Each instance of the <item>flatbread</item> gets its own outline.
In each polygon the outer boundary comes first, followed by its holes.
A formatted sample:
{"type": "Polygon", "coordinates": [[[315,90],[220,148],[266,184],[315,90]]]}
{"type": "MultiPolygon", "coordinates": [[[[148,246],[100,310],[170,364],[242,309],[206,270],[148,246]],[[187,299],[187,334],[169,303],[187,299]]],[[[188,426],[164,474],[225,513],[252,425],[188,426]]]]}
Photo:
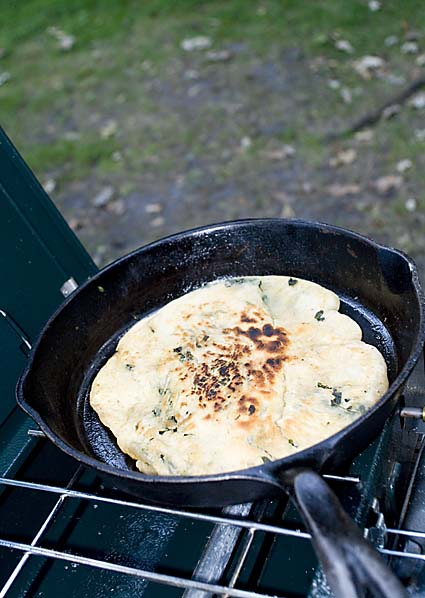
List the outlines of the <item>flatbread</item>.
{"type": "Polygon", "coordinates": [[[120,340],[115,353],[96,375],[91,388],[90,403],[102,421],[114,434],[121,450],[135,459],[137,468],[144,473],[166,475],[189,475],[210,474],[246,468],[286,456],[317,443],[348,425],[374,404],[388,388],[387,369],[383,357],[376,348],[361,341],[362,332],[358,324],[338,311],[340,302],[336,293],[309,281],[281,276],[257,276],[217,280],[184,295],[134,325],[120,340]]]}

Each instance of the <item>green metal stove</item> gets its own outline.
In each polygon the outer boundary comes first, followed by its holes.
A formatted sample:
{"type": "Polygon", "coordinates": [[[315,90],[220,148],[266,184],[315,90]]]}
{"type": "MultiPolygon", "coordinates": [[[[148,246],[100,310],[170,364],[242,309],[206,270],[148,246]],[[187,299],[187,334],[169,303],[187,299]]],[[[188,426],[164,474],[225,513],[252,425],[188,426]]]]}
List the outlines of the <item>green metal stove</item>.
{"type": "MultiPolygon", "coordinates": [[[[128,598],[133,597],[156,598],[230,596],[242,598],[266,596],[324,598],[330,596],[314,555],[309,537],[287,500],[238,505],[215,511],[182,511],[145,505],[105,484],[97,476],[57,450],[15,404],[14,388],[31,346],[46,319],[66,296],[97,271],[95,265],[4,133],[0,130],[0,499],[0,597],[128,598]]],[[[422,458],[424,433],[423,424],[390,420],[380,438],[356,459],[349,470],[326,476],[343,503],[409,589],[411,596],[425,596],[425,462],[422,458]]],[[[404,400],[410,406],[420,405],[425,387],[422,363],[413,376],[404,400]]]]}

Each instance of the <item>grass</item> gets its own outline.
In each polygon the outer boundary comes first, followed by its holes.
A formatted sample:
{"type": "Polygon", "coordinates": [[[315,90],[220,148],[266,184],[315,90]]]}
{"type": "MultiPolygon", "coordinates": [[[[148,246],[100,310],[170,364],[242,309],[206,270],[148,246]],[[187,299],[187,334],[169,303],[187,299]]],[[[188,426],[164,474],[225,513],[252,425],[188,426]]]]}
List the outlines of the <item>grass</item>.
{"type": "MultiPolygon", "coordinates": [[[[410,108],[406,107],[398,118],[385,122],[385,126],[392,141],[390,146],[386,147],[378,147],[377,151],[385,151],[389,161],[395,162],[401,159],[409,159],[414,162],[422,158],[422,167],[425,167],[425,141],[421,141],[415,137],[414,132],[409,122],[409,114],[410,108]]],[[[418,116],[418,124],[422,123],[420,114],[418,116]]]]}
{"type": "Polygon", "coordinates": [[[35,171],[42,171],[47,164],[49,169],[54,169],[60,166],[66,167],[72,165],[76,167],[81,174],[87,174],[92,166],[107,160],[110,167],[110,158],[115,148],[115,142],[111,140],[102,140],[95,138],[91,138],[87,136],[77,140],[65,140],[61,139],[53,143],[45,144],[34,144],[26,151],[26,159],[35,171]]]}
{"type": "MultiPolygon", "coordinates": [[[[234,57],[235,69],[257,56],[278,55],[283,48],[296,47],[309,56],[321,54],[338,60],[337,76],[345,77],[350,84],[356,79],[348,65],[351,58],[334,49],[334,39],[349,39],[355,50],[354,57],[375,52],[390,58],[392,50],[384,47],[384,39],[389,35],[401,35],[409,24],[416,29],[425,28],[425,12],[417,0],[387,0],[378,13],[370,13],[365,0],[342,2],[327,0],[305,3],[294,0],[260,0],[254,3],[243,0],[151,0],[144,2],[133,0],[29,0],[17,3],[10,0],[0,0],[0,22],[4,25],[0,32],[0,47],[4,49],[4,56],[0,61],[0,71],[10,72],[12,79],[0,88],[1,122],[38,175],[62,165],[68,177],[78,179],[94,168],[102,172],[119,168],[110,157],[114,151],[126,149],[130,170],[160,154],[165,169],[181,166],[180,147],[189,147],[194,152],[219,151],[221,146],[232,142],[230,134],[236,135],[244,127],[237,125],[221,134],[217,150],[199,141],[208,134],[204,123],[213,122],[214,105],[206,108],[188,126],[177,122],[172,107],[169,116],[154,103],[146,87],[160,75],[178,80],[179,73],[186,64],[203,70],[202,55],[189,55],[179,48],[182,38],[198,35],[210,35],[214,48],[243,43],[247,49],[234,57]],[[144,135],[134,133],[130,123],[114,141],[100,138],[101,119],[91,121],[91,114],[127,116],[139,112],[151,117],[153,124],[148,131],[137,125],[144,135]],[[61,52],[49,30],[53,25],[76,37],[75,47],[69,52],[61,52]],[[62,137],[69,130],[78,132],[81,139],[72,142],[62,137]]],[[[282,143],[297,141],[304,147],[307,155],[317,156],[320,149],[319,138],[310,132],[303,134],[290,128],[279,137],[282,143]]],[[[351,110],[336,99],[326,107],[330,114],[339,111],[343,116],[351,110]]]]}

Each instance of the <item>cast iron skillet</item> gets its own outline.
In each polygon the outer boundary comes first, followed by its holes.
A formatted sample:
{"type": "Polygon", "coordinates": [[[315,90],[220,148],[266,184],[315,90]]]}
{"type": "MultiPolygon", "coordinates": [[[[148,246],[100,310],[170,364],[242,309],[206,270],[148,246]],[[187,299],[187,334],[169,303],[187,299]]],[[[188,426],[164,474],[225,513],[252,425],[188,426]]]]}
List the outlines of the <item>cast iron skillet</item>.
{"type": "Polygon", "coordinates": [[[398,251],[384,247],[355,233],[324,224],[276,219],[259,219],[223,223],[181,233],[146,246],[108,266],[71,295],[47,323],[32,352],[17,389],[17,402],[36,422],[53,443],[80,462],[113,479],[115,485],[150,502],[188,507],[221,506],[273,496],[284,490],[291,495],[312,535],[313,544],[335,595],[346,598],[363,596],[365,587],[375,596],[400,597],[406,594],[397,578],[391,574],[341,507],[335,496],[316,471],[330,471],[348,462],[378,435],[386,419],[395,408],[401,391],[421,352],[424,334],[423,299],[415,266],[409,258],[398,251]],[[139,473],[122,453],[89,406],[88,395],[91,381],[100,367],[112,353],[120,335],[140,317],[204,283],[224,276],[266,275],[283,274],[315,281],[335,291],[341,298],[342,310],[360,323],[366,341],[379,347],[387,362],[391,384],[388,391],[375,406],[349,426],[321,443],[282,459],[241,471],[205,476],[182,477],[152,476],[139,473]]]}

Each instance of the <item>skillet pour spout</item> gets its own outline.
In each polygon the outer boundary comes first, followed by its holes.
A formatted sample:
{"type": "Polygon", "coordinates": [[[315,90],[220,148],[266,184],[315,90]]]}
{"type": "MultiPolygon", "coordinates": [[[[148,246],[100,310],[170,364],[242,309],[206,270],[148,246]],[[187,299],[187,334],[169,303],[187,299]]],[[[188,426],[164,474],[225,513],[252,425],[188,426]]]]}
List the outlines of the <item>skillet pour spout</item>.
{"type": "MultiPolygon", "coordinates": [[[[347,522],[331,492],[315,472],[344,467],[380,433],[386,420],[396,409],[400,393],[422,350],[424,335],[423,296],[414,262],[401,252],[378,244],[356,233],[322,223],[277,219],[257,219],[221,223],[180,233],[143,247],[108,266],[74,292],[49,320],[34,347],[17,389],[17,400],[21,407],[32,416],[51,441],[68,454],[113,480],[114,485],[149,502],[185,507],[223,506],[275,495],[289,486],[281,478],[288,471],[310,469],[309,475],[295,475],[290,491],[312,535],[313,543],[331,584],[336,563],[346,562],[344,573],[354,588],[360,581],[374,592],[370,570],[364,583],[362,570],[369,556],[355,560],[348,544],[358,547],[360,541],[347,522]],[[288,275],[316,282],[338,294],[342,310],[361,325],[364,340],[378,347],[386,360],[390,384],[388,391],[371,409],[338,433],[311,447],[288,457],[242,472],[195,477],[151,476],[136,472],[91,408],[88,399],[91,383],[96,373],[114,351],[119,337],[135,320],[207,282],[223,277],[250,275],[288,275]],[[333,516],[340,522],[332,531],[327,523],[333,516]],[[326,517],[314,512],[320,501],[322,514],[327,507],[326,517]]],[[[395,579],[393,587],[400,593],[388,594],[385,588],[375,596],[402,596],[399,582],[395,579]]],[[[339,582],[334,585],[336,595],[346,598],[354,594],[342,593],[339,582]]]]}

